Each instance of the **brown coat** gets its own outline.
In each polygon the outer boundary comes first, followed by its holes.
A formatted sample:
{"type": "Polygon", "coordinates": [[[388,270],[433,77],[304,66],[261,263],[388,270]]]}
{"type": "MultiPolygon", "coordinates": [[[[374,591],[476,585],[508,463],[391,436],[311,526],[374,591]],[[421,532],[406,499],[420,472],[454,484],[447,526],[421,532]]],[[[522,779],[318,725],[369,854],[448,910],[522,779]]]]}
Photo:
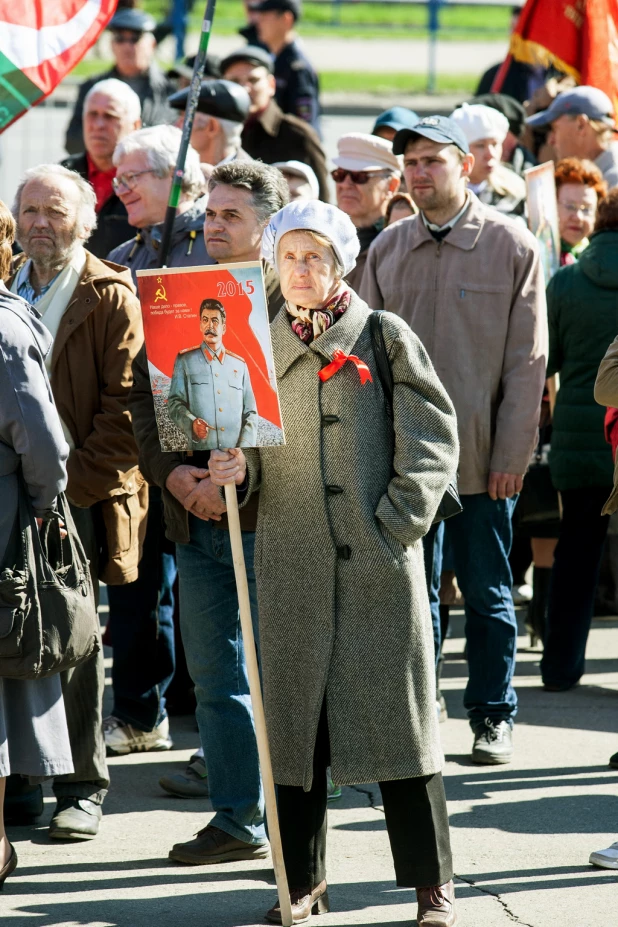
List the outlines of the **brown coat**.
{"type": "Polygon", "coordinates": [[[469,209],[439,245],[427,230],[421,215],[399,221],[382,232],[370,248],[360,294],[374,309],[386,309],[401,316],[424,344],[440,378],[456,407],[461,447],[459,483],[462,494],[486,493],[489,471],[525,474],[536,440],[540,405],[545,378],[548,344],[545,289],[537,242],[527,229],[483,204],[471,193],[469,209]]]}
{"type": "Polygon", "coordinates": [[[83,507],[98,506],[104,527],[103,558],[99,570],[100,579],[109,584],[123,584],[136,580],[147,509],[147,487],[138,467],[138,456],[127,402],[132,383],[131,364],[143,342],[140,306],[128,270],[87,253],[85,267],[61,321],[52,349],[51,387],[60,417],[70,432],[75,449],[71,450],[67,464],[68,479],[67,496],[73,504],[83,507]]]}

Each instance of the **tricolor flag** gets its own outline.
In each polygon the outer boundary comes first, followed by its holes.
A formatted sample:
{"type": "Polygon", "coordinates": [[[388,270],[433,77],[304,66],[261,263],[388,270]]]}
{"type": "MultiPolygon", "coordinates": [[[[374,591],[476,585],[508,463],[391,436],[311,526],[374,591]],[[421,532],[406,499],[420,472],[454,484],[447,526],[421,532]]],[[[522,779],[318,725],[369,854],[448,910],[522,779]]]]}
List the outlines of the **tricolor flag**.
{"type": "Polygon", "coordinates": [[[618,105],[618,0],[527,0],[511,38],[509,57],[496,76],[492,89],[496,93],[502,84],[511,58],[532,64],[553,65],[561,71],[574,77],[578,84],[589,85],[600,88],[618,105]]]}
{"type": "Polygon", "coordinates": [[[0,133],[15,120],[53,91],[95,42],[113,14],[118,0],[0,0],[0,133]]]}

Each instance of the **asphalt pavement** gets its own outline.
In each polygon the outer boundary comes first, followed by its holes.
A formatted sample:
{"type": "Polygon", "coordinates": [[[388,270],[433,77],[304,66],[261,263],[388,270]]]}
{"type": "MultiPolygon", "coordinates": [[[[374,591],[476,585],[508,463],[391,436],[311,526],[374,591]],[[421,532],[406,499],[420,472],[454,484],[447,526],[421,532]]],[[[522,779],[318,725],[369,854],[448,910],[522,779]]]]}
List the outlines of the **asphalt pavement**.
{"type": "MultiPolygon", "coordinates": [[[[608,768],[608,757],[618,749],[618,619],[595,619],[588,650],[587,674],[579,687],[565,694],[548,694],[539,687],[538,652],[529,652],[522,628],[516,682],[521,705],[515,731],[515,761],[507,767],[476,767],[469,760],[471,736],[462,705],[466,674],[462,636],[463,618],[459,612],[454,619],[454,636],[447,641],[444,686],[450,719],[441,726],[457,886],[459,927],[615,927],[618,872],[596,869],[587,864],[590,852],[607,846],[618,838],[618,771],[608,768]]],[[[256,927],[276,895],[269,861],[200,867],[177,866],[166,859],[172,843],[190,838],[212,815],[208,800],[177,800],[161,791],[157,779],[171,769],[182,768],[198,742],[193,718],[172,718],[175,749],[167,753],[140,754],[110,760],[112,782],[99,837],[86,843],[50,843],[46,829],[54,804],[47,784],[45,814],[38,825],[9,831],[21,862],[0,896],[0,920],[9,927],[256,927]]],[[[328,877],[332,911],[315,922],[317,927],[415,926],[415,892],[396,888],[378,787],[371,784],[343,790],[343,797],[329,808],[328,877]]]]}

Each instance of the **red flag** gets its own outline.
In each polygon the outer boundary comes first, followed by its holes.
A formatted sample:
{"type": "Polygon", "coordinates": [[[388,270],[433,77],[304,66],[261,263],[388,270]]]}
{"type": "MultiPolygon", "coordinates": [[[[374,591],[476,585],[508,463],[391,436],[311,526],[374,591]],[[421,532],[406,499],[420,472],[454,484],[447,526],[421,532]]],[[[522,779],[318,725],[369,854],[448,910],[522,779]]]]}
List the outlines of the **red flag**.
{"type": "Polygon", "coordinates": [[[51,93],[94,43],[113,15],[118,0],[0,0],[0,132],[51,93]]]}
{"type": "Polygon", "coordinates": [[[511,58],[534,65],[553,66],[574,78],[578,84],[590,85],[602,89],[617,105],[618,101],[618,0],[527,0],[511,38],[510,54],[495,79],[491,91],[497,92],[502,85],[511,58]]]}

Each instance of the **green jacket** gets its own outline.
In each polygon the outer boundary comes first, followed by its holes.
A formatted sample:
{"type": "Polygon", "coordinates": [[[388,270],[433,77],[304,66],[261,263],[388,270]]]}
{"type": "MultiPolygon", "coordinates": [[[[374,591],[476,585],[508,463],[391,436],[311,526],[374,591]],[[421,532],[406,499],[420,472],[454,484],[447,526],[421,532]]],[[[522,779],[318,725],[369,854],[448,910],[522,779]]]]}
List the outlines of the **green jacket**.
{"type": "Polygon", "coordinates": [[[560,373],[560,384],[554,418],[549,462],[553,484],[559,490],[601,486],[611,487],[613,482],[613,467],[611,450],[604,437],[604,408],[596,404],[594,398],[594,385],[600,362],[618,332],[618,231],[608,230],[593,234],[589,245],[580,257],[578,263],[561,268],[550,281],[547,291],[550,345],[548,376],[560,373]]]}

